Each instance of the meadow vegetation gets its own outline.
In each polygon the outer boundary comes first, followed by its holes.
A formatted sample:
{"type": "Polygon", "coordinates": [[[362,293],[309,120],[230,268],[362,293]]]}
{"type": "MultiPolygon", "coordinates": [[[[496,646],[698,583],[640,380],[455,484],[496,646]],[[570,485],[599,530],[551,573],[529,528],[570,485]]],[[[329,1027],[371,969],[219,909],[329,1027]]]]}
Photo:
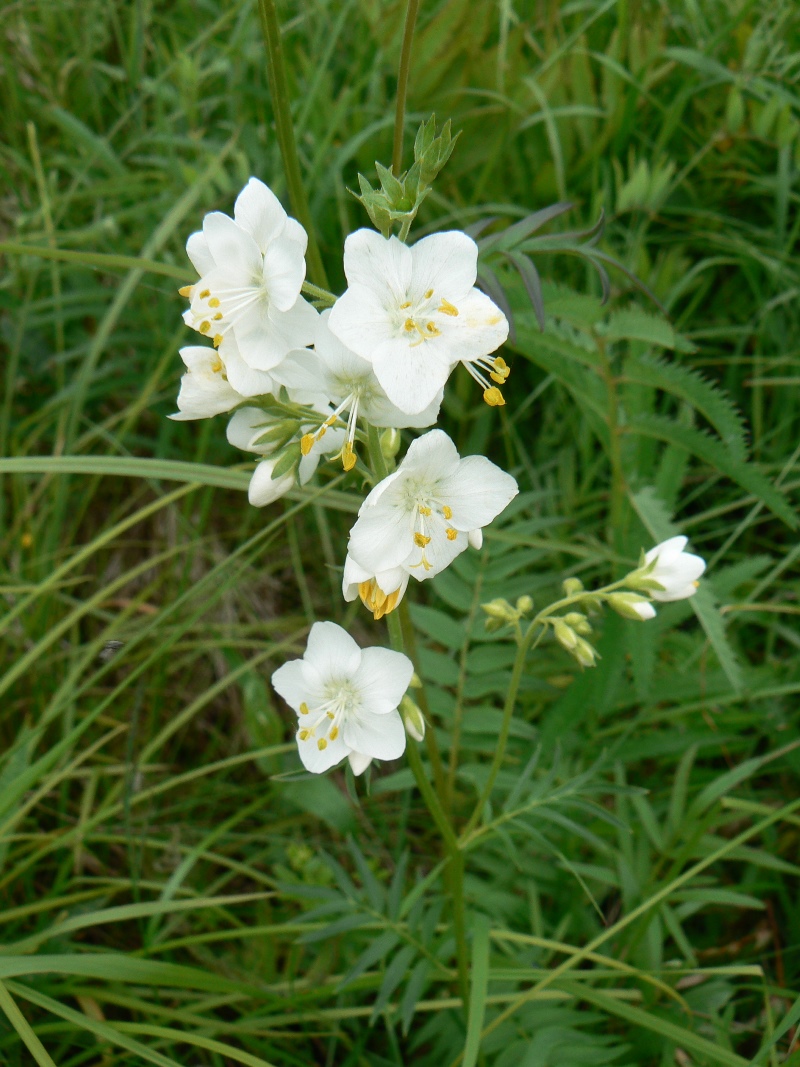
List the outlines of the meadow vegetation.
{"type": "MultiPolygon", "coordinates": [[[[800,1061],[791,1046],[800,1017],[800,908],[798,904],[800,612],[796,510],[800,480],[800,209],[800,11],[792,1],[716,0],[431,0],[422,4],[414,41],[405,144],[430,113],[463,132],[412,233],[481,224],[483,282],[507,307],[514,325],[505,408],[487,408],[467,374],[457,375],[442,417],[461,454],[486,453],[517,477],[521,493],[473,552],[414,593],[410,612],[453,824],[461,831],[487,776],[515,651],[507,632],[487,632],[480,603],[529,594],[539,606],[557,598],[565,576],[600,586],[634,566],[640,549],[681,531],[710,563],[699,594],[640,624],[610,614],[596,620],[600,661],[584,672],[551,640],[529,660],[493,805],[463,840],[471,986],[459,985],[440,840],[403,761],[360,779],[300,774],[291,716],[267,683],[273,669],[301,652],[312,621],[332,618],[369,645],[380,627],[340,596],[344,543],[360,500],[343,474],[324,474],[263,511],[247,505],[250,470],[215,423],[171,423],[187,335],[177,288],[194,279],[183,245],[208,210],[227,211],[251,173],[266,181],[288,205],[256,3],[201,0],[11,0],[0,25],[0,324],[4,379],[0,413],[0,638],[0,1062],[11,1067],[398,1065],[773,1067],[800,1061]],[[573,207],[532,227],[507,228],[558,201],[573,207]]],[[[289,0],[279,6],[300,162],[328,284],[342,292],[341,242],[368,218],[349,190],[392,155],[396,77],[405,6],[392,0],[289,0]]]]}

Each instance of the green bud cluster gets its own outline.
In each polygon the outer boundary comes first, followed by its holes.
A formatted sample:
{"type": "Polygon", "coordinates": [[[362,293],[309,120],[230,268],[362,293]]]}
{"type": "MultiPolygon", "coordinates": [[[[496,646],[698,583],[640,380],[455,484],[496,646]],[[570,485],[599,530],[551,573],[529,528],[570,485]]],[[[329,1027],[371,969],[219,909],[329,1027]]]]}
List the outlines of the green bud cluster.
{"type": "Polygon", "coordinates": [[[380,184],[379,188],[374,188],[362,174],[358,175],[360,194],[353,194],[362,203],[374,225],[386,237],[390,237],[394,223],[400,223],[401,236],[407,233],[421,204],[429,193],[433,183],[441,170],[449,159],[459,135],[452,136],[450,120],[445,123],[437,136],[435,114],[428,121],[421,124],[415,140],[414,149],[415,162],[409,170],[397,176],[380,163],[376,162],[376,170],[380,184]]]}
{"type": "Polygon", "coordinates": [[[592,645],[581,636],[591,633],[592,629],[585,615],[577,612],[572,612],[562,617],[556,617],[549,620],[552,626],[554,635],[564,649],[570,653],[583,668],[594,666],[598,654],[592,645]]]}
{"type": "Polygon", "coordinates": [[[488,632],[495,632],[506,626],[515,624],[533,609],[534,603],[530,595],[524,594],[517,599],[514,607],[505,598],[497,598],[480,606],[486,615],[485,627],[488,632]]]}

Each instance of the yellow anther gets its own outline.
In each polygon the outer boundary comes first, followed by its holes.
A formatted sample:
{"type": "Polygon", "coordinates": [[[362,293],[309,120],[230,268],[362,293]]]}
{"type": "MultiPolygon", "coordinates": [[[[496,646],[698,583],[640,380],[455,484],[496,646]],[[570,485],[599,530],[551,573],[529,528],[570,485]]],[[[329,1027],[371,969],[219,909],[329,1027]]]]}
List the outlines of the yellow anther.
{"type": "Polygon", "coordinates": [[[431,508],[427,506],[423,505],[419,505],[418,508],[419,513],[424,516],[431,516],[431,508]]]}
{"type": "Polygon", "coordinates": [[[211,369],[212,373],[220,373],[223,369],[223,364],[221,360],[217,357],[211,365],[211,369]]]}
{"type": "Polygon", "coordinates": [[[429,299],[433,296],[434,292],[435,291],[431,288],[426,291],[424,295],[425,299],[429,299]]]}
{"type": "Polygon", "coordinates": [[[412,306],[411,301],[406,301],[400,305],[400,309],[403,310],[407,309],[412,306]]]}
{"type": "Polygon", "coordinates": [[[438,310],[442,313],[455,318],[459,313],[457,308],[444,298],[442,298],[439,305],[438,310]]]}
{"type": "Polygon", "coordinates": [[[418,532],[414,534],[414,542],[418,547],[423,548],[430,542],[431,537],[418,532]]]}
{"type": "Polygon", "coordinates": [[[200,324],[199,331],[203,334],[208,333],[211,327],[211,323],[206,320],[200,324]]]}
{"type": "Polygon", "coordinates": [[[315,435],[308,433],[301,437],[300,446],[302,455],[307,456],[310,452],[315,442],[315,435]]]}
{"type": "Polygon", "coordinates": [[[317,746],[320,751],[324,750],[327,746],[327,740],[324,738],[319,738],[317,742],[317,746]]]}
{"type": "Polygon", "coordinates": [[[483,398],[488,405],[493,406],[505,406],[505,401],[501,392],[495,385],[485,390],[483,394],[483,398]]]}
{"type": "Polygon", "coordinates": [[[355,452],[350,443],[346,442],[342,451],[342,463],[345,471],[350,471],[355,466],[357,459],[355,452]]]}
{"type": "Polygon", "coordinates": [[[501,385],[505,383],[510,374],[510,369],[501,357],[496,357],[492,364],[494,369],[490,374],[491,379],[501,385]]]}
{"type": "Polygon", "coordinates": [[[210,290],[208,289],[204,289],[200,294],[200,299],[205,299],[210,296],[210,290]]]}
{"type": "Polygon", "coordinates": [[[215,348],[218,348],[221,344],[223,340],[223,334],[215,334],[213,338],[213,344],[215,348]]]}
{"type": "Polygon", "coordinates": [[[301,729],[298,736],[301,741],[307,740],[310,735],[310,731],[307,729],[301,729]]]}
{"type": "Polygon", "coordinates": [[[336,717],[335,716],[334,712],[330,711],[329,711],[325,713],[327,717],[332,720],[336,717]]]}
{"type": "Polygon", "coordinates": [[[316,435],[316,439],[319,440],[326,434],[328,428],[328,424],[326,423],[321,426],[316,435]]]}
{"type": "Polygon", "coordinates": [[[301,714],[305,715],[309,714],[309,710],[308,706],[306,702],[302,702],[299,709],[301,714]]]}
{"type": "Polygon", "coordinates": [[[446,530],[446,535],[448,540],[453,541],[457,538],[458,531],[453,528],[449,527],[446,530]]]}
{"type": "Polygon", "coordinates": [[[212,297],[208,302],[210,308],[216,308],[220,306],[220,300],[216,297],[212,297]]]}
{"type": "Polygon", "coordinates": [[[359,584],[359,595],[365,607],[372,611],[375,620],[379,620],[386,614],[390,613],[396,607],[400,597],[399,589],[387,595],[380,588],[374,578],[359,584]]]}
{"type": "Polygon", "coordinates": [[[426,323],[425,330],[427,335],[434,336],[440,336],[441,332],[436,325],[430,321],[426,323]]]}
{"type": "Polygon", "coordinates": [[[444,505],[442,509],[442,514],[446,520],[450,520],[452,517],[452,510],[448,505],[444,505]]]}
{"type": "Polygon", "coordinates": [[[213,317],[213,321],[218,321],[222,320],[223,316],[223,314],[219,312],[216,312],[213,317]]]}
{"type": "Polygon", "coordinates": [[[193,286],[188,285],[180,288],[178,290],[179,295],[186,298],[190,298],[193,290],[193,286]]]}
{"type": "Polygon", "coordinates": [[[404,330],[408,332],[415,330],[416,324],[413,319],[407,318],[404,323],[404,330]]]}
{"type": "Polygon", "coordinates": [[[334,725],[330,730],[328,735],[331,741],[335,740],[338,736],[338,728],[334,725]]]}

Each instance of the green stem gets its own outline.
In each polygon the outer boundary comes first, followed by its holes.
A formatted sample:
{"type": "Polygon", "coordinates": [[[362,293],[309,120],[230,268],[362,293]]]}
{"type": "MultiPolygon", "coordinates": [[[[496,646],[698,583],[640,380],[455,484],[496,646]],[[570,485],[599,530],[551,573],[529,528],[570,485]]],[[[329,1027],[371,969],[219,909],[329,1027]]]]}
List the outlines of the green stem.
{"type": "MultiPolygon", "coordinates": [[[[431,764],[437,794],[444,802],[446,785],[443,765],[434,730],[430,729],[425,731],[425,742],[431,764]]],[[[403,636],[408,653],[414,665],[417,676],[421,678],[416,638],[410,614],[408,602],[404,599],[399,605],[397,610],[400,618],[403,636]]],[[[433,719],[424,684],[414,694],[426,721],[432,723],[433,719]]]]}
{"type": "Polygon", "coordinates": [[[620,408],[618,386],[618,381],[614,373],[611,360],[608,356],[605,343],[602,339],[598,339],[598,348],[601,358],[604,378],[608,394],[608,410],[607,421],[609,432],[609,458],[611,469],[611,484],[608,523],[608,541],[617,552],[621,552],[624,545],[624,528],[626,489],[621,446],[620,408]]]}
{"type": "Polygon", "coordinates": [[[405,112],[413,37],[419,4],[419,0],[409,0],[407,9],[398,76],[392,164],[393,175],[398,176],[401,171],[405,112]]]}
{"type": "Polygon", "coordinates": [[[308,236],[307,260],[310,275],[315,282],[327,289],[328,284],[326,275],[315,236],[308,201],[302,179],[290,107],[288,86],[281,39],[281,35],[275,0],[258,0],[263,33],[269,59],[268,68],[268,78],[276,125],[276,131],[285,171],[291,206],[295,216],[305,229],[308,236]]]}

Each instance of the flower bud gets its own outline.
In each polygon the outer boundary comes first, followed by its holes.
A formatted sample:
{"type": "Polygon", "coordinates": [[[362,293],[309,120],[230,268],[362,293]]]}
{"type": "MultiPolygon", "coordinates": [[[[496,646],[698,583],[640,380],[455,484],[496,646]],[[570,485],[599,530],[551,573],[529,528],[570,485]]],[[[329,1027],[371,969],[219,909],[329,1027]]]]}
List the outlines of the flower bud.
{"type": "Polygon", "coordinates": [[[643,621],[653,618],[656,613],[650,601],[646,598],[632,592],[611,593],[607,598],[608,605],[623,617],[637,621],[643,621]]]}
{"type": "Polygon", "coordinates": [[[584,590],[584,586],[580,579],[574,577],[564,579],[562,586],[566,596],[572,596],[576,595],[584,590]]]}
{"type": "Polygon", "coordinates": [[[573,629],[561,618],[557,618],[552,620],[553,631],[556,638],[563,647],[572,653],[580,639],[573,629]]]}
{"type": "Polygon", "coordinates": [[[418,674],[414,672],[409,683],[409,688],[422,688],[422,682],[418,674]]]}
{"type": "Polygon", "coordinates": [[[571,612],[564,616],[564,621],[578,633],[585,636],[592,632],[592,628],[585,615],[578,612],[571,612]]]}
{"type": "Polygon", "coordinates": [[[401,435],[398,429],[391,427],[384,430],[380,437],[380,446],[383,457],[387,460],[392,460],[396,457],[401,445],[401,435]]]}
{"type": "Polygon", "coordinates": [[[407,695],[403,697],[400,706],[400,711],[407,734],[418,742],[422,742],[425,735],[425,719],[420,709],[407,695]]]}
{"type": "Polygon", "coordinates": [[[532,597],[526,594],[519,597],[516,602],[516,610],[520,615],[524,615],[528,613],[533,609],[534,603],[532,597]]]}
{"type": "Polygon", "coordinates": [[[577,638],[577,642],[572,652],[573,656],[582,667],[594,667],[596,659],[598,655],[595,649],[587,642],[581,638],[577,638]]]}
{"type": "Polygon", "coordinates": [[[497,598],[489,602],[481,605],[482,609],[490,619],[495,619],[503,623],[512,623],[517,619],[517,614],[515,610],[509,602],[503,598],[497,598]]]}

